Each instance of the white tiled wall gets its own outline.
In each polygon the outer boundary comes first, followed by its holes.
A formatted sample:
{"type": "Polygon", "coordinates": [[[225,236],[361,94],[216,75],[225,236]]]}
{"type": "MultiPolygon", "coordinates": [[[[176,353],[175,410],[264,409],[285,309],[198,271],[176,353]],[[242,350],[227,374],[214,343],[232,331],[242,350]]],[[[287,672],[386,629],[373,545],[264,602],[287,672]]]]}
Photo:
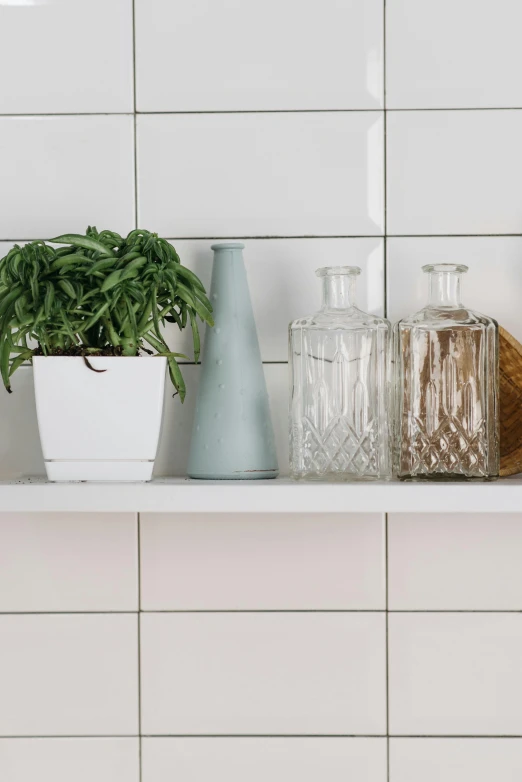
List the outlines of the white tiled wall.
{"type": "Polygon", "coordinates": [[[390,779],[398,779],[404,782],[464,782],[515,782],[522,777],[522,741],[518,739],[453,739],[449,740],[433,738],[411,740],[400,738],[395,738],[390,740],[390,779]]]}
{"type": "Polygon", "coordinates": [[[166,735],[371,735],[384,734],[386,729],[385,617],[382,612],[277,612],[145,613],[141,621],[141,658],[142,662],[141,699],[142,730],[145,734],[166,735]]]}
{"type": "Polygon", "coordinates": [[[292,0],[243,3],[232,0],[180,0],[168,3],[163,0],[136,0],[137,107],[140,112],[263,111],[354,109],[377,109],[383,107],[383,0],[341,3],[336,0],[324,0],[319,4],[292,0]]]}
{"type": "Polygon", "coordinates": [[[350,779],[359,782],[373,782],[386,779],[386,740],[382,738],[361,738],[339,739],[317,737],[312,740],[296,737],[290,739],[278,738],[251,738],[247,737],[222,739],[208,738],[145,738],[142,743],[143,777],[161,782],[170,782],[174,779],[180,782],[205,782],[210,779],[221,780],[228,782],[266,782],[270,780],[298,780],[302,782],[317,782],[324,779],[330,782],[345,782],[350,779]]]}
{"type": "Polygon", "coordinates": [[[210,610],[259,611],[384,610],[386,606],[384,560],[384,518],[380,515],[356,514],[341,516],[254,515],[250,517],[217,515],[195,515],[175,517],[163,514],[142,514],[141,535],[141,606],[143,610],[159,611],[173,609],[181,611],[210,610]],[[346,568],[346,552],[356,550],[358,555],[351,563],[350,570],[346,568]],[[322,562],[327,563],[327,567],[317,565],[322,562]]]}
{"type": "Polygon", "coordinates": [[[153,225],[165,236],[190,237],[321,236],[382,235],[384,230],[384,199],[383,186],[384,126],[382,112],[280,112],[229,113],[147,114],[137,116],[138,192],[138,217],[141,225],[153,225]]]}
{"type": "MultiPolygon", "coordinates": [[[[0,253],[14,242],[84,229],[88,223],[125,232],[137,225],[158,231],[175,244],[183,260],[209,281],[211,239],[242,238],[283,472],[287,469],[287,322],[316,308],[321,294],[313,269],[326,264],[361,264],[360,305],[396,319],[421,306],[426,293],[420,266],[434,260],[464,261],[471,268],[464,286],[464,301],[491,314],[522,340],[519,297],[522,263],[522,98],[519,0],[250,0],[7,0],[0,5],[0,253]]],[[[5,782],[194,782],[221,781],[380,782],[519,782],[522,775],[522,577],[522,516],[258,516],[0,515],[0,781],[5,782]]],[[[14,395],[0,394],[0,474],[42,473],[30,368],[22,368],[14,377],[14,395]]],[[[200,367],[184,366],[189,392],[184,407],[168,393],[156,474],[183,474],[200,367]]]]}
{"type": "Polygon", "coordinates": [[[138,625],[136,614],[108,613],[60,613],[52,614],[13,613],[0,615],[0,687],[2,694],[2,709],[0,713],[0,736],[109,736],[136,735],[138,728],[138,625]]]}
{"type": "Polygon", "coordinates": [[[22,738],[12,739],[0,738],[0,766],[3,778],[9,782],[31,782],[35,780],[54,782],[94,782],[139,782],[139,740],[135,738],[80,738],[26,739],[22,738]]]}

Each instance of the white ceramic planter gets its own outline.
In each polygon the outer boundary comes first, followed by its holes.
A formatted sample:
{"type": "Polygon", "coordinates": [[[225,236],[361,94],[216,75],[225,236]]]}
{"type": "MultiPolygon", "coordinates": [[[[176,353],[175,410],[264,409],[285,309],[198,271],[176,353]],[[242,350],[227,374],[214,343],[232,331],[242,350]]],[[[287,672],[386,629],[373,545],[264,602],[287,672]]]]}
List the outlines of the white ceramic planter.
{"type": "Polygon", "coordinates": [[[166,367],[166,357],[94,357],[88,359],[93,368],[107,371],[95,372],[88,368],[82,357],[33,357],[36,404],[39,430],[48,479],[54,481],[88,480],[95,481],[149,481],[152,475],[162,421],[166,367]]]}

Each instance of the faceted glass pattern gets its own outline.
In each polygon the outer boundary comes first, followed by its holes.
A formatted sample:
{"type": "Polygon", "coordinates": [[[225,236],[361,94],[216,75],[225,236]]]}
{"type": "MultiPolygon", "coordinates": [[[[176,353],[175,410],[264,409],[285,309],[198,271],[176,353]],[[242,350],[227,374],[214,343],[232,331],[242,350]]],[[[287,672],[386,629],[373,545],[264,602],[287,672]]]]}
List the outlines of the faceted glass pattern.
{"type": "Polygon", "coordinates": [[[389,349],[390,325],[386,320],[364,313],[354,305],[355,278],[360,272],[359,267],[334,267],[320,270],[316,273],[323,278],[324,296],[322,309],[313,316],[295,321],[290,325],[291,397],[290,445],[291,472],[294,478],[322,480],[350,480],[389,477],[390,469],[388,425],[389,421],[389,349]]]}
{"type": "Polygon", "coordinates": [[[498,476],[499,466],[498,423],[498,326],[494,320],[466,309],[460,302],[460,276],[468,267],[447,264],[423,267],[430,277],[430,300],[428,306],[416,314],[399,322],[395,328],[395,345],[397,369],[396,444],[396,470],[399,477],[405,479],[482,480],[498,476]]]}

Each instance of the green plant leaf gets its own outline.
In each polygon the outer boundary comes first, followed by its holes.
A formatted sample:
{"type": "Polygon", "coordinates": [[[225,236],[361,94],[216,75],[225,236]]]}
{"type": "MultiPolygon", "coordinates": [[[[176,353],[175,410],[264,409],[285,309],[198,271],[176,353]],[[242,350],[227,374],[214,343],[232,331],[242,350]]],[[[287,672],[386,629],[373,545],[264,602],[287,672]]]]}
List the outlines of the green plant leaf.
{"type": "Polygon", "coordinates": [[[88,273],[92,275],[93,274],[100,271],[104,271],[115,266],[114,265],[117,260],[113,258],[109,259],[103,258],[93,263],[89,268],[88,273]]]}
{"type": "Polygon", "coordinates": [[[62,256],[53,261],[50,267],[50,271],[55,271],[63,268],[69,266],[76,265],[80,263],[84,263],[90,260],[84,255],[73,253],[66,255],[62,256]]]}
{"type": "Polygon", "coordinates": [[[184,285],[178,283],[177,295],[189,305],[191,311],[195,310],[204,322],[213,327],[214,323],[211,313],[200,300],[193,295],[184,285]]]}
{"type": "Polygon", "coordinates": [[[19,354],[11,363],[9,374],[10,378],[17,369],[31,358],[32,358],[34,351],[32,350],[26,350],[19,354]]]}
{"type": "MultiPolygon", "coordinates": [[[[138,267],[131,265],[136,263],[136,261],[132,261],[129,266],[122,269],[116,270],[107,277],[102,285],[101,290],[103,294],[125,280],[134,278],[134,277],[138,276],[138,267]]],[[[146,259],[139,258],[135,260],[146,262],[146,259]]]]}
{"type": "Polygon", "coordinates": [[[185,282],[192,286],[193,288],[198,289],[203,293],[206,291],[201,281],[198,276],[189,269],[179,264],[176,267],[176,271],[179,276],[183,278],[185,282]]]}
{"type": "Polygon", "coordinates": [[[184,402],[186,395],[186,386],[181,371],[174,357],[167,357],[167,360],[169,368],[169,374],[172,382],[178,392],[181,402],[184,402]]]}
{"type": "Polygon", "coordinates": [[[26,311],[26,306],[27,302],[25,296],[22,295],[15,300],[14,305],[14,310],[17,318],[19,322],[23,321],[28,313],[26,311]]]}
{"type": "Polygon", "coordinates": [[[72,284],[69,280],[61,279],[58,282],[58,286],[71,298],[76,299],[76,292],[72,284]]]}
{"type": "Polygon", "coordinates": [[[9,376],[33,354],[27,340],[36,340],[43,356],[79,347],[82,353],[98,352],[112,348],[117,354],[136,355],[143,346],[143,340],[168,360],[170,377],[183,400],[185,387],[177,360],[187,358],[170,350],[164,335],[166,321],[175,323],[183,330],[190,319],[196,360],[200,351],[198,317],[211,324],[211,306],[200,280],[191,270],[186,270],[171,244],[154,233],[141,229],[130,232],[125,239],[115,232],[104,230],[100,232],[93,226],[88,228],[85,235],[67,233],[55,238],[56,243],[65,245],[57,249],[41,241],[14,246],[0,262],[0,367],[4,384],[9,387],[9,376]]]}
{"type": "Polygon", "coordinates": [[[104,314],[108,309],[110,305],[110,302],[105,302],[87,321],[82,328],[83,331],[87,331],[93,327],[96,323],[104,314]]]}
{"type": "Polygon", "coordinates": [[[18,297],[23,289],[19,284],[12,289],[4,296],[0,302],[0,318],[6,313],[10,306],[18,297]]]}
{"type": "Polygon", "coordinates": [[[0,371],[4,385],[9,394],[12,392],[10,381],[10,369],[9,365],[10,357],[10,347],[11,347],[9,339],[4,335],[2,334],[0,352],[0,371]]]}
{"type": "Polygon", "coordinates": [[[65,234],[54,238],[49,241],[59,244],[69,244],[74,247],[78,247],[98,252],[102,255],[113,257],[115,254],[111,248],[99,241],[90,237],[74,234],[65,234]]]}
{"type": "Polygon", "coordinates": [[[200,357],[200,338],[198,326],[196,317],[193,311],[191,309],[189,313],[190,318],[193,337],[194,353],[194,361],[197,363],[200,357]]]}
{"type": "Polygon", "coordinates": [[[54,300],[54,285],[50,282],[46,282],[46,292],[44,302],[44,308],[46,317],[49,318],[51,313],[54,300]]]}
{"type": "Polygon", "coordinates": [[[165,357],[170,356],[176,358],[182,358],[188,361],[190,360],[188,356],[184,354],[170,351],[165,351],[161,352],[158,352],[153,355],[153,357],[155,356],[159,357],[163,356],[165,357]]]}

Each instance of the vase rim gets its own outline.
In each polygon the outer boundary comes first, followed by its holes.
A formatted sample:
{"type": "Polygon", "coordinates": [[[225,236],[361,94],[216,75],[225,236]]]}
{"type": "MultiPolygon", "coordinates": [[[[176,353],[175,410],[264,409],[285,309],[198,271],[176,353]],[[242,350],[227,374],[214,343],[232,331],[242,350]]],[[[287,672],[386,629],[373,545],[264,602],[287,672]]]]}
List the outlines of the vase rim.
{"type": "Polygon", "coordinates": [[[316,276],[320,277],[333,276],[358,276],[361,272],[361,268],[357,266],[335,266],[331,267],[323,267],[316,270],[316,276]]]}
{"type": "Polygon", "coordinates": [[[239,249],[240,251],[246,247],[243,243],[225,242],[227,243],[218,243],[211,245],[211,249],[214,251],[239,249]]]}
{"type": "Polygon", "coordinates": [[[421,270],[425,273],[456,273],[461,274],[467,272],[469,267],[467,265],[443,262],[444,263],[439,263],[424,265],[421,270]]]}

